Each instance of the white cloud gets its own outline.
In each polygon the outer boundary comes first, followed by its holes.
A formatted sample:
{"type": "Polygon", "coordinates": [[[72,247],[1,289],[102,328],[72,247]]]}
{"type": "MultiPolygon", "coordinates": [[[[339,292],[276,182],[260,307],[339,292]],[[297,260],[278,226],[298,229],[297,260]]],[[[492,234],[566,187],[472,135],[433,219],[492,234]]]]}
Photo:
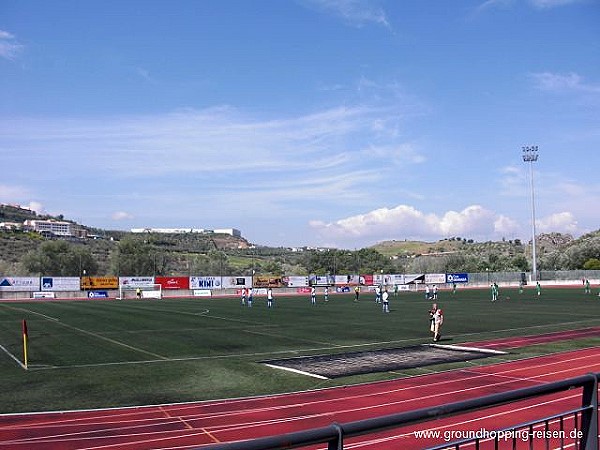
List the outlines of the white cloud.
{"type": "Polygon", "coordinates": [[[528,0],[534,7],[541,9],[547,9],[562,6],[568,5],[581,2],[581,0],[528,0]]]}
{"type": "MultiPolygon", "coordinates": [[[[189,205],[218,205],[223,210],[231,207],[236,217],[262,217],[266,214],[296,217],[305,224],[316,208],[354,208],[372,204],[372,190],[388,189],[386,178],[398,163],[405,169],[426,160],[415,144],[403,142],[402,134],[381,137],[381,131],[372,124],[401,120],[398,111],[386,105],[379,107],[360,106],[332,108],[298,116],[271,120],[252,117],[229,106],[199,110],[184,110],[162,115],[79,119],[61,118],[34,119],[30,118],[10,118],[0,123],[0,149],[20,148],[11,154],[11,165],[24,165],[40,173],[63,173],[62,183],[77,185],[90,176],[100,181],[97,189],[85,187],[60,199],[62,205],[94,196],[94,210],[77,212],[80,216],[105,211],[126,211],[139,220],[156,213],[150,205],[175,203],[190,216],[189,205]]],[[[29,188],[47,204],[57,201],[57,195],[34,181],[29,188]]],[[[131,218],[121,214],[112,219],[124,221],[131,218]]],[[[394,184],[393,189],[403,190],[394,184]]]]}
{"type": "Polygon", "coordinates": [[[379,132],[372,129],[372,123],[379,121],[387,121],[390,114],[396,116],[395,112],[382,108],[354,107],[325,110],[302,116],[276,120],[258,120],[246,117],[237,110],[225,107],[196,111],[191,110],[156,116],[100,118],[87,120],[57,119],[9,119],[0,124],[5,148],[20,148],[21,152],[13,157],[17,165],[22,154],[23,163],[33,157],[40,168],[57,170],[70,169],[74,174],[90,171],[97,173],[110,172],[110,177],[133,178],[168,176],[196,176],[200,182],[211,184],[226,176],[232,186],[265,177],[274,183],[283,178],[291,184],[326,178],[336,179],[337,175],[342,173],[349,178],[364,172],[364,148],[378,149],[378,155],[371,155],[369,160],[378,167],[392,158],[401,158],[404,164],[415,164],[425,160],[412,145],[403,143],[400,135],[395,139],[386,139],[386,146],[377,146],[379,132]]]}
{"type": "Polygon", "coordinates": [[[443,236],[466,235],[480,235],[481,233],[488,234],[494,230],[493,225],[496,218],[494,213],[485,209],[478,205],[472,205],[459,212],[453,211],[446,212],[439,222],[439,224],[435,224],[437,229],[443,236]]]}
{"type": "Polygon", "coordinates": [[[581,76],[575,73],[571,72],[567,74],[560,74],[548,72],[544,72],[540,73],[534,73],[530,75],[534,82],[536,88],[540,90],[559,93],[568,92],[600,93],[600,84],[596,84],[585,82],[581,76]]]}
{"type": "Polygon", "coordinates": [[[116,221],[120,221],[133,219],[135,217],[131,214],[123,211],[117,211],[119,212],[114,212],[111,216],[112,219],[116,221]]]}
{"type": "Polygon", "coordinates": [[[385,11],[373,0],[303,0],[301,3],[317,8],[317,9],[336,16],[340,18],[349,25],[361,27],[368,23],[373,23],[384,26],[388,28],[390,27],[385,11]]]}
{"type": "Polygon", "coordinates": [[[448,211],[442,215],[424,213],[409,205],[399,205],[391,209],[382,208],[329,223],[313,220],[308,224],[326,241],[346,245],[351,242],[357,242],[361,245],[387,239],[408,239],[435,240],[446,237],[461,236],[475,238],[486,238],[508,236],[514,235],[520,228],[516,221],[488,210],[478,205],[471,205],[460,211],[448,211]]]}
{"type": "Polygon", "coordinates": [[[134,67],[134,72],[141,78],[147,82],[148,82],[152,84],[157,84],[156,80],[153,78],[148,70],[142,67],[134,67]]]}
{"type": "Polygon", "coordinates": [[[476,8],[475,12],[480,13],[486,10],[500,8],[506,8],[510,6],[515,3],[515,0],[487,0],[481,4],[476,8]]]}
{"type": "Polygon", "coordinates": [[[510,236],[515,236],[521,232],[521,225],[515,220],[503,215],[499,215],[494,222],[494,234],[497,236],[503,236],[501,237],[510,236]]]}
{"type": "Polygon", "coordinates": [[[521,197],[527,192],[526,187],[527,176],[524,167],[519,167],[512,165],[500,169],[501,178],[498,180],[501,187],[501,194],[507,196],[512,196],[521,197]]]}
{"type": "Polygon", "coordinates": [[[15,59],[20,52],[22,50],[23,46],[17,42],[15,36],[10,33],[6,31],[0,30],[0,57],[11,60],[15,59]]]}
{"type": "MultiPolygon", "coordinates": [[[[521,2],[518,0],[486,0],[474,9],[475,13],[481,13],[488,10],[501,9],[507,9],[521,2]]],[[[557,7],[569,5],[582,2],[584,0],[527,0],[525,1],[535,8],[540,10],[545,9],[549,9],[557,7]]]]}
{"type": "Polygon", "coordinates": [[[427,161],[426,156],[418,151],[413,144],[407,143],[392,146],[380,145],[372,145],[362,150],[365,159],[379,160],[386,164],[392,164],[398,166],[417,164],[421,164],[427,161]]]}
{"type": "Polygon", "coordinates": [[[45,214],[46,212],[44,206],[39,202],[35,201],[31,201],[27,206],[30,210],[34,211],[38,214],[45,214]]]}
{"type": "Polygon", "coordinates": [[[559,212],[561,213],[556,213],[541,219],[536,219],[537,232],[542,233],[557,232],[574,234],[578,232],[578,223],[573,214],[569,212],[559,212]]]}

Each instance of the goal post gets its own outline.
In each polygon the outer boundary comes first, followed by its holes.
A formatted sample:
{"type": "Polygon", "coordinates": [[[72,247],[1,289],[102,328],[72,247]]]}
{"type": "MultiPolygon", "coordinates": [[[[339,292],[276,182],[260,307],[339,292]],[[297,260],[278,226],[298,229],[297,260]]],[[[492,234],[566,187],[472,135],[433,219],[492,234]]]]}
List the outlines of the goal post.
{"type": "Polygon", "coordinates": [[[133,299],[137,298],[146,299],[150,298],[157,299],[162,299],[162,285],[158,284],[150,284],[148,285],[133,286],[131,285],[119,285],[119,294],[118,299],[133,299]]]}

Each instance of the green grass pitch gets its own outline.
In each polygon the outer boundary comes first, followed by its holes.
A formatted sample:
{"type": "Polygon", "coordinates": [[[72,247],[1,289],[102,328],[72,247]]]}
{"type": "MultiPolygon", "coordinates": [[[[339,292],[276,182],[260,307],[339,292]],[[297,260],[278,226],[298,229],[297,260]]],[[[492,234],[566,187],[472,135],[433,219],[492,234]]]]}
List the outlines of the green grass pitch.
{"type": "MultiPolygon", "coordinates": [[[[457,363],[405,371],[401,373],[385,372],[328,380],[323,380],[266,367],[258,362],[267,359],[401,347],[431,342],[427,312],[431,305],[421,293],[400,293],[398,297],[390,296],[391,314],[384,314],[371,293],[363,292],[357,304],[351,294],[331,295],[327,304],[320,293],[317,306],[311,306],[309,295],[283,297],[276,294],[274,309],[267,309],[265,297],[255,298],[253,308],[241,307],[239,298],[202,298],[108,301],[41,301],[0,303],[0,406],[0,413],[51,410],[63,410],[194,401],[286,392],[389,379],[458,367],[457,363]],[[29,370],[25,371],[15,359],[22,361],[21,322],[27,320],[29,332],[29,370]]],[[[491,303],[489,290],[459,290],[455,296],[450,291],[441,291],[438,301],[445,313],[443,343],[450,344],[600,326],[600,296],[583,294],[583,289],[544,289],[541,298],[530,288],[520,295],[516,289],[501,289],[499,302],[491,303]]],[[[512,351],[507,355],[470,363],[480,364],[527,357],[567,349],[600,345],[600,337],[533,346],[512,351]]]]}

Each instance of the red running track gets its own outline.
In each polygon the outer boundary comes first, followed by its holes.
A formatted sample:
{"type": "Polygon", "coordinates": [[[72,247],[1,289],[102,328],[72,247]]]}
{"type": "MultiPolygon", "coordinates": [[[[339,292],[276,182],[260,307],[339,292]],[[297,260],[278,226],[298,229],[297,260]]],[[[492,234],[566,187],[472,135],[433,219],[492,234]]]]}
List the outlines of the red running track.
{"type": "MultiPolygon", "coordinates": [[[[589,348],[536,358],[361,385],[271,396],[185,404],[54,413],[0,415],[0,448],[37,450],[80,449],[185,449],[207,446],[216,442],[224,442],[296,431],[338,422],[346,422],[444,404],[476,397],[554,381],[600,370],[600,348],[589,348]]],[[[579,407],[580,391],[563,393],[427,423],[409,429],[401,428],[386,432],[353,439],[345,443],[347,449],[418,449],[444,442],[448,433],[472,430],[493,430],[579,407]],[[421,439],[414,434],[415,429],[441,434],[421,439]]],[[[518,444],[528,449],[529,442],[522,441],[518,444]]]]}
{"type": "Polygon", "coordinates": [[[463,346],[490,349],[509,349],[541,344],[545,344],[553,342],[591,337],[596,337],[600,336],[600,327],[588,327],[590,328],[562,331],[538,335],[503,338],[487,341],[482,341],[465,343],[459,344],[463,346]]]}

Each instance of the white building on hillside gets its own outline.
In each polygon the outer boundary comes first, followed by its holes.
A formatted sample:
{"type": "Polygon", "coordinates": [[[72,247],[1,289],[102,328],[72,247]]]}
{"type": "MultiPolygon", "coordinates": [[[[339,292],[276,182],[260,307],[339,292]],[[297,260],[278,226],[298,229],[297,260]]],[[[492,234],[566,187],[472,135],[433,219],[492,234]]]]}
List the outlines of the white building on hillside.
{"type": "Polygon", "coordinates": [[[131,229],[131,233],[151,233],[174,234],[199,233],[200,234],[227,234],[232,236],[242,238],[241,231],[233,228],[219,229],[213,229],[215,230],[208,229],[186,228],[135,228],[131,229]]]}
{"type": "Polygon", "coordinates": [[[47,233],[52,235],[64,237],[86,237],[86,231],[78,225],[70,222],[51,220],[39,220],[26,220],[23,225],[24,229],[34,231],[43,234],[47,233]]]}

